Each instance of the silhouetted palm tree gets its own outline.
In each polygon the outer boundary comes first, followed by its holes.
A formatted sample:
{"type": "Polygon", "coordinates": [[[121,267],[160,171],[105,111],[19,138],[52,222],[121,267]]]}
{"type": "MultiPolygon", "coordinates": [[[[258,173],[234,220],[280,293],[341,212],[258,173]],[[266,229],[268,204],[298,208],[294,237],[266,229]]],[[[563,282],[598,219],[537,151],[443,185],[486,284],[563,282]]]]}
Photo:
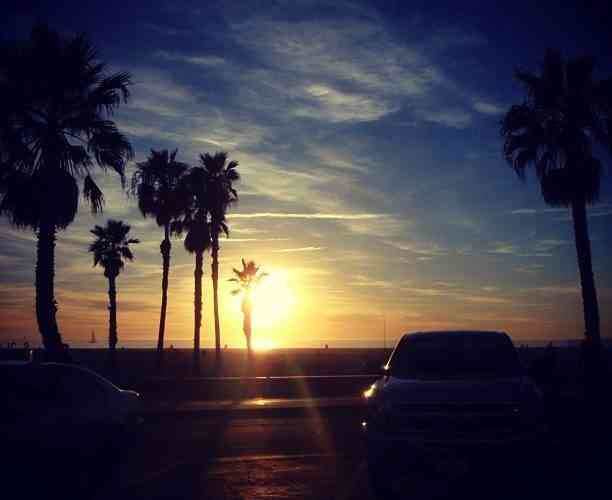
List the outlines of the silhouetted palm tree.
{"type": "Polygon", "coordinates": [[[146,161],[137,163],[137,168],[133,175],[131,185],[131,193],[137,196],[139,208],[144,217],[154,217],[158,226],[163,227],[164,231],[164,238],[160,245],[160,249],[162,257],[162,291],[156,362],[158,371],[163,369],[163,355],[169,276],[172,228],[172,224],[182,214],[187,202],[185,193],[181,191],[181,179],[188,169],[188,164],[176,161],[177,149],[170,153],[166,150],[158,151],[152,150],[146,161]]]}
{"type": "Polygon", "coordinates": [[[243,294],[242,295],[243,329],[246,341],[248,356],[252,358],[252,321],[253,293],[256,287],[267,274],[259,271],[259,266],[252,260],[247,262],[242,258],[242,271],[233,267],[233,272],[237,276],[228,280],[237,283],[237,288],[229,292],[233,295],[243,294]]]}
{"type": "Polygon", "coordinates": [[[3,164],[0,179],[0,213],[6,214],[15,226],[32,228],[37,233],[36,311],[39,328],[49,359],[65,359],[66,354],[56,320],[57,307],[54,294],[54,251],[57,230],[66,228],[73,220],[78,210],[79,182],[94,214],[102,210],[104,200],[103,194],[90,175],[94,167],[115,170],[123,184],[125,163],[133,155],[130,143],[109,118],[117,107],[129,98],[130,75],[126,73],[108,73],[106,65],[98,60],[95,49],[84,34],[67,39],[45,27],[36,27],[26,41],[0,43],[0,158],[3,164]]]}
{"type": "Polygon", "coordinates": [[[583,300],[586,344],[591,352],[598,352],[600,344],[599,311],[591,260],[591,252],[587,221],[586,206],[596,201],[599,195],[602,164],[593,154],[592,145],[595,141],[612,153],[612,123],[611,118],[612,80],[598,81],[593,80],[593,62],[588,57],[564,61],[558,52],[550,50],[546,53],[540,75],[517,69],[515,76],[526,88],[527,94],[523,103],[511,107],[503,119],[501,133],[504,139],[504,151],[506,158],[520,178],[524,178],[526,169],[530,166],[534,168],[540,181],[542,194],[546,203],[553,206],[571,207],[583,300]]]}
{"type": "Polygon", "coordinates": [[[129,245],[139,243],[139,239],[128,238],[128,234],[131,228],[128,224],[118,220],[110,219],[104,227],[97,225],[90,232],[96,237],[89,247],[89,252],[93,252],[94,267],[99,264],[104,270],[104,274],[109,280],[109,349],[111,361],[114,365],[115,353],[117,341],[117,314],[116,291],[116,280],[125,264],[125,260],[133,261],[133,255],[129,245]]]}
{"type": "Polygon", "coordinates": [[[203,265],[203,255],[211,246],[211,240],[208,216],[208,204],[206,186],[207,173],[202,167],[193,167],[183,179],[183,190],[189,194],[190,203],[185,209],[183,218],[173,225],[177,233],[187,232],[183,245],[189,253],[195,254],[194,286],[194,347],[193,351],[194,371],[199,374],[200,368],[200,335],[202,319],[202,287],[203,265]]]}
{"type": "Polygon", "coordinates": [[[212,264],[211,268],[212,274],[216,357],[218,362],[221,352],[221,340],[219,310],[218,292],[219,262],[218,258],[219,250],[219,237],[221,233],[229,234],[225,216],[229,206],[238,200],[238,196],[233,184],[241,178],[237,170],[238,161],[228,161],[227,152],[218,152],[213,155],[207,153],[200,155],[200,163],[206,173],[206,189],[210,219],[211,249],[212,264]]]}

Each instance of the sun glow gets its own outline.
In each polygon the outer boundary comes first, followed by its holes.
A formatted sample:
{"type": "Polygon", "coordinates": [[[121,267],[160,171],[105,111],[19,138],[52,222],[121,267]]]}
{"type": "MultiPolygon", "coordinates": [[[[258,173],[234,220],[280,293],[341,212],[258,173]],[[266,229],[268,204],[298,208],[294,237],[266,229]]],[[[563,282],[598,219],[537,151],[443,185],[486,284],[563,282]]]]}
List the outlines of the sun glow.
{"type": "Polygon", "coordinates": [[[268,327],[287,320],[291,314],[291,310],[295,303],[295,298],[289,282],[289,276],[287,272],[282,270],[272,270],[261,282],[254,292],[253,297],[253,316],[254,338],[257,338],[258,329],[268,327]]]}
{"type": "MultiPolygon", "coordinates": [[[[254,290],[252,296],[252,344],[254,349],[260,351],[273,349],[279,347],[279,341],[286,323],[290,320],[297,303],[292,287],[289,273],[281,268],[264,268],[263,271],[267,273],[254,290]]],[[[232,308],[236,317],[242,318],[241,304],[243,297],[241,293],[232,298],[232,308]]]]}
{"type": "Polygon", "coordinates": [[[253,342],[253,349],[257,351],[266,351],[271,350],[276,348],[277,346],[276,342],[270,339],[266,338],[263,338],[259,339],[255,339],[253,342]]]}

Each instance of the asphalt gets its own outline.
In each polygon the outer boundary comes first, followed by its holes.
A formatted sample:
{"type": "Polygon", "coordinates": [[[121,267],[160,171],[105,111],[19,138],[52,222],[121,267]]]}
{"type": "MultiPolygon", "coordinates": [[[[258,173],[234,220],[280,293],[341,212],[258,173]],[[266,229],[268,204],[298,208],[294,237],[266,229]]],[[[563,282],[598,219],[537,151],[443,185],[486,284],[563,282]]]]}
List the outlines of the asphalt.
{"type": "MultiPolygon", "coordinates": [[[[359,415],[355,412],[338,414],[314,411],[308,415],[281,416],[277,415],[222,413],[209,414],[193,413],[150,415],[141,428],[117,453],[105,481],[95,486],[93,499],[137,500],[196,499],[298,499],[371,500],[376,498],[369,479],[364,437],[359,415]]],[[[431,450],[421,464],[402,466],[415,450],[404,449],[392,465],[399,470],[389,480],[398,498],[516,499],[569,498],[590,498],[581,492],[575,466],[577,457],[568,457],[566,453],[558,453],[558,461],[534,463],[527,456],[509,457],[486,455],[477,462],[447,450],[431,450]],[[572,496],[562,496],[563,491],[572,492],[572,496]]]]}
{"type": "MultiPolygon", "coordinates": [[[[145,499],[155,500],[180,498],[191,499],[226,499],[327,498],[360,499],[371,498],[368,486],[360,422],[357,417],[345,415],[323,415],[317,412],[304,416],[261,415],[254,402],[244,402],[245,412],[189,412],[169,414],[150,414],[113,469],[112,476],[95,493],[94,499],[145,499]]],[[[286,408],[285,402],[271,401],[271,407],[286,408]]],[[[300,408],[308,407],[304,402],[292,402],[300,408]]],[[[218,409],[224,405],[205,405],[218,409]]]]}
{"type": "MultiPolygon", "coordinates": [[[[8,498],[54,498],[87,500],[254,499],[302,499],[369,500],[376,498],[369,479],[361,417],[355,398],[321,398],[315,400],[257,399],[238,401],[193,401],[165,406],[164,411],[149,411],[140,426],[122,438],[116,447],[85,459],[82,454],[52,455],[39,466],[32,465],[32,460],[40,458],[37,449],[24,450],[23,468],[12,491],[7,485],[13,478],[2,466],[4,491],[8,498]]],[[[547,458],[535,460],[527,454],[512,456],[485,454],[477,459],[449,450],[430,450],[421,458],[415,451],[398,444],[398,455],[388,463],[397,471],[389,480],[397,498],[524,499],[606,498],[607,461],[598,459],[593,449],[567,446],[548,450],[547,458]],[[586,490],[597,486],[606,488],[598,492],[586,490]]],[[[609,447],[601,447],[606,454],[609,447]]]]}
{"type": "Polygon", "coordinates": [[[187,415],[214,416],[231,414],[236,417],[268,416],[279,415],[308,415],[315,412],[328,414],[359,411],[364,408],[364,399],[360,397],[308,398],[266,398],[261,397],[239,400],[184,400],[175,401],[161,400],[145,401],[143,411],[144,418],[165,415],[187,415]]]}

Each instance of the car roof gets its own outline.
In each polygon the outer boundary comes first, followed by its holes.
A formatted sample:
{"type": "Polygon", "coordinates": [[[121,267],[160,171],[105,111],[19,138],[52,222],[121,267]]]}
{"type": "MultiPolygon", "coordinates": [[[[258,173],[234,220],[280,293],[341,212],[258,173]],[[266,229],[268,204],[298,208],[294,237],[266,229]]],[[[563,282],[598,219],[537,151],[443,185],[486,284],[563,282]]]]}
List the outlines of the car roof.
{"type": "Polygon", "coordinates": [[[32,362],[31,361],[17,360],[2,360],[4,361],[0,361],[0,367],[5,366],[27,366],[32,364],[32,362]]]}
{"type": "Polygon", "coordinates": [[[465,336],[466,337],[488,337],[495,336],[509,338],[509,337],[506,333],[498,331],[472,330],[450,330],[446,331],[428,331],[407,333],[402,336],[402,339],[410,338],[435,337],[465,336]]]}
{"type": "Polygon", "coordinates": [[[115,389],[119,389],[112,381],[92,370],[86,367],[69,363],[51,362],[21,361],[8,360],[10,361],[0,361],[0,368],[10,372],[14,369],[35,369],[38,367],[54,367],[67,368],[79,372],[89,374],[108,386],[114,387],[115,389]]]}

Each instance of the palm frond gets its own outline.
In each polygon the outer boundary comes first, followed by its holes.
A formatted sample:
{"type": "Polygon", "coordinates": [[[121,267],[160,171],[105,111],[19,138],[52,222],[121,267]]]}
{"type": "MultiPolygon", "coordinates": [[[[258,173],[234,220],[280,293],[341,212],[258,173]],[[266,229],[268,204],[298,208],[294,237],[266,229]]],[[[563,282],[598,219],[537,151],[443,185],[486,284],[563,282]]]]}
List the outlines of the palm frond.
{"type": "Polygon", "coordinates": [[[545,201],[553,206],[566,206],[576,200],[582,200],[589,203],[596,201],[599,195],[602,170],[600,163],[592,154],[592,140],[604,146],[612,156],[612,79],[609,84],[593,81],[593,59],[584,57],[565,61],[557,51],[547,50],[540,73],[536,74],[523,70],[516,70],[515,77],[526,86],[527,100],[521,104],[512,106],[502,120],[500,132],[504,140],[504,157],[522,179],[530,166],[535,169],[545,201]]]}
{"type": "Polygon", "coordinates": [[[89,202],[92,214],[102,213],[104,205],[104,197],[103,193],[99,188],[92,178],[89,175],[84,178],[83,193],[83,197],[89,202]]]}
{"type": "Polygon", "coordinates": [[[58,228],[66,227],[74,218],[78,205],[78,186],[83,180],[85,197],[89,200],[94,212],[101,210],[103,198],[99,189],[90,179],[90,167],[111,168],[118,173],[122,182],[125,163],[134,155],[129,141],[108,118],[115,108],[129,97],[130,77],[127,73],[106,74],[106,65],[98,60],[95,49],[89,38],[83,34],[72,37],[65,37],[43,25],[37,25],[26,41],[0,42],[0,155],[7,158],[11,169],[30,176],[29,189],[34,205],[31,209],[14,206],[18,220],[28,211],[31,221],[27,224],[35,228],[39,222],[35,219],[43,215],[54,220],[58,228]],[[44,192],[53,192],[57,203],[47,203],[42,212],[41,194],[46,201],[50,195],[44,192]]]}
{"type": "Polygon", "coordinates": [[[139,239],[127,237],[131,229],[130,225],[119,220],[109,219],[105,226],[96,225],[90,232],[96,237],[90,244],[88,250],[93,253],[94,267],[100,265],[104,270],[105,276],[117,276],[124,267],[124,260],[132,261],[134,258],[130,245],[139,243],[139,239]]]}

